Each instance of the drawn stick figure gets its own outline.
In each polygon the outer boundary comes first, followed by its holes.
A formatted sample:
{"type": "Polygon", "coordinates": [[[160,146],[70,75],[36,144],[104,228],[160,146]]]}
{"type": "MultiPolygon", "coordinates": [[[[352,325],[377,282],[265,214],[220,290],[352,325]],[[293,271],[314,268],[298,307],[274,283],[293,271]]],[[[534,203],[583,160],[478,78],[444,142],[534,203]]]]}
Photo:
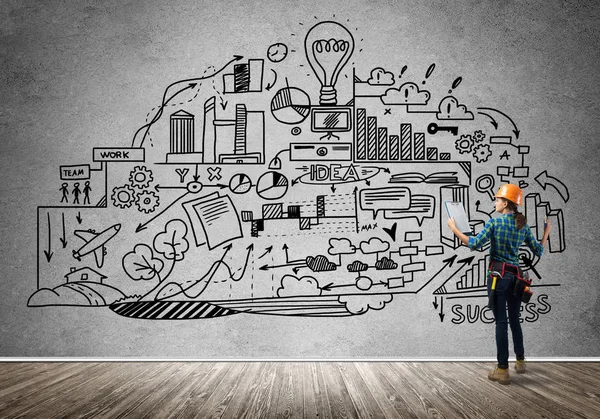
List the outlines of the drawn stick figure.
{"type": "Polygon", "coordinates": [[[68,199],[67,195],[69,194],[68,189],[68,184],[65,182],[66,183],[62,183],[61,188],[59,189],[62,193],[61,203],[64,202],[68,203],[68,199]]]}
{"type": "Polygon", "coordinates": [[[74,185],[73,191],[72,192],[74,196],[74,200],[73,203],[75,204],[79,204],[79,195],[81,194],[81,190],[79,188],[79,184],[77,181],[74,185]]]}
{"type": "Polygon", "coordinates": [[[90,201],[89,194],[92,189],[90,186],[90,182],[86,180],[85,185],[83,190],[84,196],[84,200],[83,204],[90,204],[90,201]]]}

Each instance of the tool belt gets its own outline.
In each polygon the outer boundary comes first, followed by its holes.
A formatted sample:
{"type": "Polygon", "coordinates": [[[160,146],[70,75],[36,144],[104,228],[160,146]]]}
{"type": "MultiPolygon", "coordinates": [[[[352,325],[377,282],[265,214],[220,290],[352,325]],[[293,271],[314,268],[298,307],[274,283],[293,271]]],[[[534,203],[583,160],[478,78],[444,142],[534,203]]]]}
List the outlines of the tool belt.
{"type": "Polygon", "coordinates": [[[533,293],[530,288],[532,281],[529,277],[528,272],[523,272],[519,266],[509,264],[504,262],[494,261],[492,259],[489,270],[501,278],[508,272],[513,274],[516,278],[515,284],[513,290],[513,296],[520,299],[524,303],[528,303],[530,300],[533,293]]]}

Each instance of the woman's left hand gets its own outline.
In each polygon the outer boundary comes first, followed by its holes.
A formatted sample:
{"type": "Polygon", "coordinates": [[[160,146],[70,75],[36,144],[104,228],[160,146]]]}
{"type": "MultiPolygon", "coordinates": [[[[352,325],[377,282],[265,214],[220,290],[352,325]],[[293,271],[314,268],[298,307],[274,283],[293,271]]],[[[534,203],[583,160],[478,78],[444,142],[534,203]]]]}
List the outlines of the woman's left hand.
{"type": "Polygon", "coordinates": [[[453,232],[456,227],[456,223],[454,217],[450,217],[452,218],[449,218],[448,223],[447,222],[449,228],[450,228],[453,232]]]}

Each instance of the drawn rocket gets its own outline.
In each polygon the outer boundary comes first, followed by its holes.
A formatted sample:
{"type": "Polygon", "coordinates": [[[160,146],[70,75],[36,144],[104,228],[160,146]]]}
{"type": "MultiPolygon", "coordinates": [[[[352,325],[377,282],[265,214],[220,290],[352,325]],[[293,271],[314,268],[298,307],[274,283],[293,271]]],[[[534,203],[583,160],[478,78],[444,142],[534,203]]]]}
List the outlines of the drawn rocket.
{"type": "Polygon", "coordinates": [[[101,268],[103,264],[106,251],[105,244],[115,236],[120,230],[121,226],[120,224],[116,224],[99,233],[96,233],[92,231],[79,230],[75,230],[74,234],[86,242],[82,247],[77,250],[73,250],[73,257],[80,261],[81,261],[81,257],[93,252],[95,257],[97,267],[101,268]]]}

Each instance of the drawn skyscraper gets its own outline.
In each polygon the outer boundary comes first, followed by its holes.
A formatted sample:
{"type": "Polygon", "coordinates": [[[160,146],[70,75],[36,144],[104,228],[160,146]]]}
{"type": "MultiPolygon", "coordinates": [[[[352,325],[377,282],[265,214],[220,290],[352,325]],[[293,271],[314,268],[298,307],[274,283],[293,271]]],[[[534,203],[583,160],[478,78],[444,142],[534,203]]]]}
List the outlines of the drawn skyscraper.
{"type": "Polygon", "coordinates": [[[203,141],[203,163],[215,163],[216,129],[214,122],[216,118],[215,104],[216,102],[215,95],[205,102],[204,107],[204,118],[203,141]]]}

